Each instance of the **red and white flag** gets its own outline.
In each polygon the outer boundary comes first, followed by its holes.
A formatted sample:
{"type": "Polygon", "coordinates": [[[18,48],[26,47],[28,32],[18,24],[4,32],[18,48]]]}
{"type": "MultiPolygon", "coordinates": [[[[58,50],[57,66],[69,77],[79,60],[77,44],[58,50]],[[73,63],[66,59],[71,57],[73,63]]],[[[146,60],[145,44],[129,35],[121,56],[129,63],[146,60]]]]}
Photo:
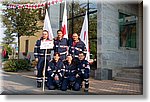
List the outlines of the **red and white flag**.
{"type": "Polygon", "coordinates": [[[67,23],[67,13],[66,4],[66,0],[65,2],[64,10],[63,17],[62,25],[61,29],[63,34],[63,38],[67,38],[68,40],[68,36],[67,23]]]}
{"type": "Polygon", "coordinates": [[[49,33],[49,39],[52,40],[54,38],[51,26],[50,21],[48,14],[48,12],[46,8],[46,13],[44,21],[44,25],[43,30],[47,30],[49,33]]]}
{"type": "Polygon", "coordinates": [[[80,37],[81,41],[83,41],[85,43],[87,51],[86,58],[85,58],[88,62],[90,59],[90,55],[89,46],[88,33],[88,22],[87,11],[86,13],[82,27],[81,34],[80,32],[80,37]]]}

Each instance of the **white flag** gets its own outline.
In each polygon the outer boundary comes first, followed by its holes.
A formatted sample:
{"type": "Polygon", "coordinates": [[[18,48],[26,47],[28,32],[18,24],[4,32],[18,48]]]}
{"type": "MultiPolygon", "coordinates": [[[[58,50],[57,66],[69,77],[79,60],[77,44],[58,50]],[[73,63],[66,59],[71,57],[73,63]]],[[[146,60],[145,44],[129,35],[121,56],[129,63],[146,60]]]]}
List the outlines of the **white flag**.
{"type": "Polygon", "coordinates": [[[61,29],[63,34],[63,38],[67,38],[68,40],[68,36],[67,23],[67,13],[66,4],[66,0],[65,2],[64,10],[63,17],[62,25],[61,29]]]}
{"type": "Polygon", "coordinates": [[[89,44],[88,40],[89,42],[88,37],[88,22],[87,11],[86,13],[83,24],[82,29],[80,35],[81,42],[82,40],[84,42],[86,46],[87,52],[85,59],[88,61],[90,60],[90,53],[89,48],[89,44]]]}
{"type": "Polygon", "coordinates": [[[49,39],[52,40],[54,38],[51,26],[50,21],[48,14],[48,12],[46,8],[46,13],[44,21],[44,25],[43,30],[47,30],[49,33],[49,39]]]}

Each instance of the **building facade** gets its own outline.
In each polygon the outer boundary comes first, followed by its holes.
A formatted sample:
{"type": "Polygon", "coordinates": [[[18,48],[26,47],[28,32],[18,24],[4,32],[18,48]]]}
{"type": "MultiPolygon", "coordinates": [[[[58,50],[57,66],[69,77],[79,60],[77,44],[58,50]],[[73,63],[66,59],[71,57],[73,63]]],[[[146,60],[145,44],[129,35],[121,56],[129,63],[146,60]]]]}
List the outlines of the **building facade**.
{"type": "MultiPolygon", "coordinates": [[[[107,2],[104,2],[98,3],[98,7],[97,24],[97,62],[97,69],[95,72],[95,78],[100,79],[107,79],[105,75],[103,70],[106,69],[111,69],[112,71],[119,68],[128,67],[133,67],[142,66],[142,46],[143,26],[143,20],[142,22],[143,16],[143,10],[142,8],[143,4],[138,2],[134,3],[125,4],[109,2],[105,1],[107,2]],[[125,39],[125,45],[123,41],[125,39]]],[[[115,73],[113,73],[112,76],[115,76],[115,73]]]]}

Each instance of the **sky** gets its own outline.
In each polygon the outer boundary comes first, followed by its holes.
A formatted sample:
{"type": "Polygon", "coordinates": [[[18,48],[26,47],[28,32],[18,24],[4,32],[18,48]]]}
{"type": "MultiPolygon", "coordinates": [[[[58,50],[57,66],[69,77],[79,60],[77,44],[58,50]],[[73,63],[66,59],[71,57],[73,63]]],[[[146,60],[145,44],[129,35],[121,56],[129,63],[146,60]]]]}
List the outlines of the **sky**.
{"type": "Polygon", "coordinates": [[[2,15],[2,4],[0,4],[0,41],[1,43],[3,36],[4,38],[4,34],[3,34],[5,29],[2,24],[1,13],[2,15]]]}
{"type": "Polygon", "coordinates": [[[2,23],[1,22],[2,22],[0,18],[0,42],[1,42],[3,37],[4,37],[4,33],[3,35],[5,28],[2,28],[2,23]]]}

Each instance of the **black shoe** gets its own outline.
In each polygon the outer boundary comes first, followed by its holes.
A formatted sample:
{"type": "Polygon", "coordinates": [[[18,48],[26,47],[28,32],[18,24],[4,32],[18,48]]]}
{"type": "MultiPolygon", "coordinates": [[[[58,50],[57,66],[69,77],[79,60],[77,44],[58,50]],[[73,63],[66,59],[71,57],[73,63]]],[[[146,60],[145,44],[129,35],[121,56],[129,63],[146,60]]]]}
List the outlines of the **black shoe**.
{"type": "Polygon", "coordinates": [[[72,90],[72,86],[69,84],[67,89],[72,90]]]}
{"type": "Polygon", "coordinates": [[[89,91],[84,89],[84,92],[89,93],[87,92],[89,91]]]}
{"type": "Polygon", "coordinates": [[[40,82],[37,82],[37,88],[40,88],[42,86],[40,82]]]}
{"type": "Polygon", "coordinates": [[[72,90],[72,88],[70,87],[67,88],[70,90],[72,90]]]}
{"type": "Polygon", "coordinates": [[[61,89],[61,85],[59,84],[58,83],[56,87],[59,91],[61,89]]]}

